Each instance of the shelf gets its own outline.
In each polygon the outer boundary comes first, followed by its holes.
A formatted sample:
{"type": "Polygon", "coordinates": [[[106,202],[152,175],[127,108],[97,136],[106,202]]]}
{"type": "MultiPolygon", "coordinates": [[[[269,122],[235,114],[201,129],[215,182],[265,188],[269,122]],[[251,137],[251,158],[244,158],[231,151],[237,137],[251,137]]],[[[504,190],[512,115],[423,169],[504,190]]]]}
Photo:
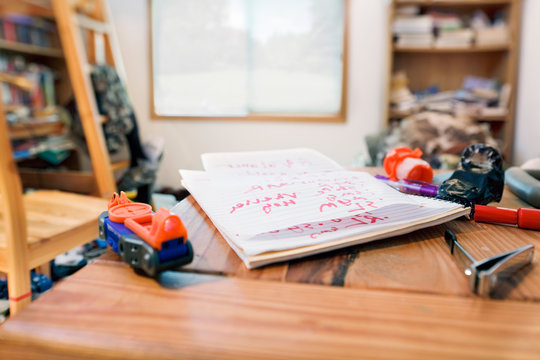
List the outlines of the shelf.
{"type": "Polygon", "coordinates": [[[0,81],[12,84],[18,86],[18,87],[27,91],[31,91],[35,86],[33,82],[29,80],[25,77],[21,75],[15,75],[7,73],[0,72],[0,81]]]}
{"type": "MultiPolygon", "coordinates": [[[[503,115],[469,115],[470,118],[477,121],[488,122],[504,122],[508,120],[508,115],[507,114],[503,115]]],[[[414,111],[403,111],[389,110],[388,118],[404,118],[412,115],[417,114],[421,111],[412,112],[414,111]]],[[[428,109],[424,111],[429,111],[428,109]]]]}
{"type": "Polygon", "coordinates": [[[10,138],[13,140],[17,140],[34,137],[40,136],[55,135],[63,133],[65,131],[65,127],[63,123],[59,121],[43,121],[41,122],[24,122],[12,124],[9,125],[10,138]]]}
{"type": "Polygon", "coordinates": [[[508,117],[508,115],[481,115],[474,117],[475,120],[485,122],[502,122],[507,121],[508,117]]]}
{"type": "Polygon", "coordinates": [[[130,167],[130,161],[128,160],[125,160],[121,161],[115,162],[111,164],[112,171],[114,172],[127,169],[130,167]]]}
{"type": "Polygon", "coordinates": [[[34,107],[22,104],[3,104],[4,112],[24,112],[30,110],[30,113],[35,117],[39,117],[48,116],[53,114],[57,112],[57,107],[34,107]]]}
{"type": "Polygon", "coordinates": [[[404,118],[411,115],[418,113],[419,112],[407,111],[399,111],[390,109],[388,113],[389,118],[404,118]]]}
{"type": "Polygon", "coordinates": [[[26,54],[43,56],[55,58],[63,58],[63,54],[61,49],[50,48],[42,47],[21,43],[9,41],[0,38],[0,49],[8,50],[18,52],[26,53],[26,54]]]}
{"type": "Polygon", "coordinates": [[[24,110],[28,108],[29,107],[21,104],[4,104],[3,107],[4,111],[7,112],[16,112],[24,110]]]}
{"type": "Polygon", "coordinates": [[[513,0],[397,0],[395,4],[399,6],[406,5],[433,6],[447,6],[451,7],[460,6],[480,6],[503,5],[508,5],[514,2],[513,0]]]}
{"type": "Polygon", "coordinates": [[[0,5],[0,14],[4,15],[12,13],[20,13],[28,15],[52,19],[54,18],[54,14],[50,0],[35,0],[31,1],[25,0],[17,0],[15,1],[2,1],[0,5]]]}
{"type": "Polygon", "coordinates": [[[509,44],[501,44],[503,45],[481,46],[459,47],[433,47],[435,46],[427,47],[406,47],[394,45],[393,50],[394,52],[413,53],[469,53],[492,52],[500,52],[509,51],[511,48],[509,44]]]}
{"type": "Polygon", "coordinates": [[[50,150],[70,150],[75,149],[75,144],[67,138],[58,138],[56,139],[52,139],[47,142],[43,143],[39,143],[33,146],[28,149],[22,150],[14,150],[13,155],[16,161],[19,161],[32,158],[43,152],[50,150]]]}

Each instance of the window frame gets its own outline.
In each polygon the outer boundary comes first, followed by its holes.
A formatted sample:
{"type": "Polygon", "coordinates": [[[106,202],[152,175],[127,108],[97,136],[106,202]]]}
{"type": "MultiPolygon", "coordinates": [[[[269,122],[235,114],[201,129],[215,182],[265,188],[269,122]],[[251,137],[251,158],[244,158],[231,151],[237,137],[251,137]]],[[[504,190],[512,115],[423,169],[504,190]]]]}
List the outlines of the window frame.
{"type": "Polygon", "coordinates": [[[350,0],[344,0],[344,30],[343,34],[342,75],[340,110],[334,114],[305,114],[267,113],[251,112],[244,116],[234,116],[204,115],[196,116],[192,115],[186,116],[161,115],[156,113],[154,99],[154,75],[153,71],[154,67],[153,40],[152,8],[152,0],[148,0],[148,7],[149,31],[150,35],[149,39],[150,59],[149,63],[150,67],[150,115],[151,119],[162,120],[214,120],[253,121],[284,122],[305,122],[328,123],[346,123],[347,107],[348,43],[349,31],[350,0]]]}

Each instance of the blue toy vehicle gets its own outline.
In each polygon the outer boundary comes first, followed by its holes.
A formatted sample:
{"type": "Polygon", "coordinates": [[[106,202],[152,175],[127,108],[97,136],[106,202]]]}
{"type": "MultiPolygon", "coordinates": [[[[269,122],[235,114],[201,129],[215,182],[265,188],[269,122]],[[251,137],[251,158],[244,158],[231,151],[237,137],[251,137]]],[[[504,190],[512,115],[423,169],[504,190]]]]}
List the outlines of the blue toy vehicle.
{"type": "Polygon", "coordinates": [[[138,272],[142,272],[153,277],[162,271],[175,268],[190,263],[193,258],[193,249],[187,238],[187,232],[179,217],[164,208],[159,209],[156,213],[152,213],[151,206],[143,203],[131,203],[123,192],[120,197],[115,193],[109,204],[109,210],[102,213],[99,219],[99,228],[100,238],[106,241],[119,256],[138,272]]]}

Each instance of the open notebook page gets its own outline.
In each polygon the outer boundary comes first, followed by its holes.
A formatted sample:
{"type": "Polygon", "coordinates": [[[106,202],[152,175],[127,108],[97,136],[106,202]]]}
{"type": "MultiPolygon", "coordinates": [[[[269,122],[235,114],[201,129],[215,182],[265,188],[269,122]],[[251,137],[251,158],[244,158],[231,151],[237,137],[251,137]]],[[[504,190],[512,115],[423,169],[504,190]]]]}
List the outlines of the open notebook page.
{"type": "Polygon", "coordinates": [[[229,172],[222,173],[181,170],[181,174],[184,184],[223,235],[249,255],[304,246],[364,233],[422,219],[427,219],[437,214],[460,207],[456,204],[403,194],[382,183],[369,174],[360,172],[351,172],[342,170],[278,176],[234,176],[229,172]]]}

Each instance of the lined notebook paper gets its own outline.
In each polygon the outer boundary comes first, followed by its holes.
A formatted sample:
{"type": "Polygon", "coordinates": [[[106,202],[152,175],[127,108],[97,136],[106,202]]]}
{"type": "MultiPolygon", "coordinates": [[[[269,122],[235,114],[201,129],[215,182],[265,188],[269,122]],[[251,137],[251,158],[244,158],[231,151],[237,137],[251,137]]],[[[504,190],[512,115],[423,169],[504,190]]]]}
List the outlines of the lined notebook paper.
{"type": "Polygon", "coordinates": [[[314,150],[306,149],[291,149],[278,151],[206,154],[202,156],[205,171],[180,170],[183,183],[229,244],[250,269],[278,261],[282,261],[405,233],[451,220],[468,213],[469,209],[455,203],[401,193],[363,172],[346,171],[335,162],[314,150]]]}

